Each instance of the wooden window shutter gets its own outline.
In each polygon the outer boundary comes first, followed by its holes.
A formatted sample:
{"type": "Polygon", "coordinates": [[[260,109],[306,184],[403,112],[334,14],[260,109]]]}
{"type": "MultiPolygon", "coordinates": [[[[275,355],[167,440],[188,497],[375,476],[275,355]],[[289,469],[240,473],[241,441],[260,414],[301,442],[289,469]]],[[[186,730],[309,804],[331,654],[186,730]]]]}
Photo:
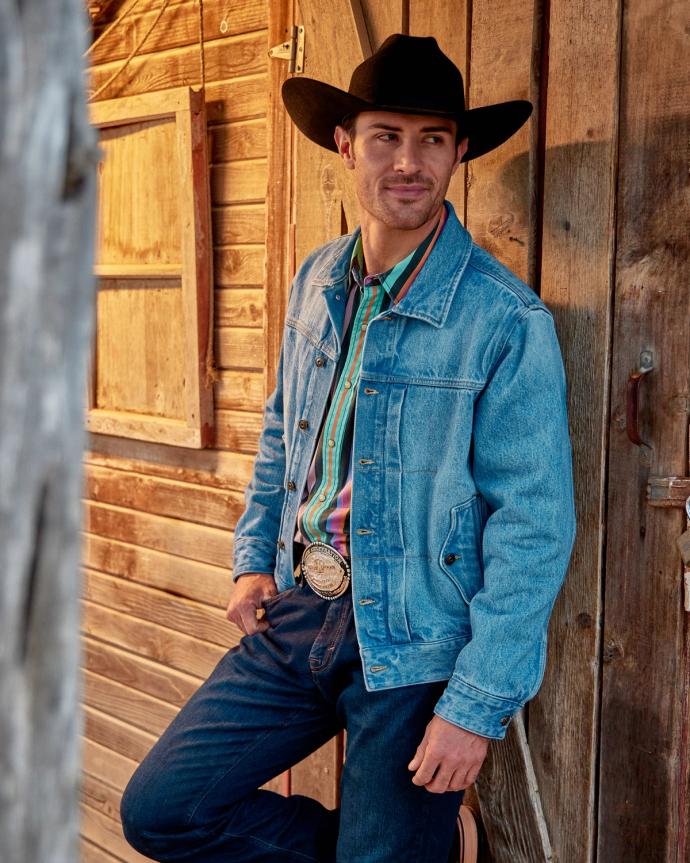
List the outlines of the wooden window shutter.
{"type": "Polygon", "coordinates": [[[213,444],[213,374],[209,364],[212,341],[212,275],[207,137],[203,92],[181,88],[90,104],[91,122],[97,127],[104,158],[99,164],[96,263],[98,282],[95,332],[87,392],[87,429],[92,432],[140,439],[200,449],[213,444]]]}

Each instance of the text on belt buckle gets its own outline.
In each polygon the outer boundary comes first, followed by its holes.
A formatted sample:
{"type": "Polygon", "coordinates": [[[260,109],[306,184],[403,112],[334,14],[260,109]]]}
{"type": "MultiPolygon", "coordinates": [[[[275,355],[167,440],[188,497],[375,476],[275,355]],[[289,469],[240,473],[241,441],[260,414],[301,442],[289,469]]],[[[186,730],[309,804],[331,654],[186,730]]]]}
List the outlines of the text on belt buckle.
{"type": "Polygon", "coordinates": [[[314,541],[304,548],[300,565],[301,572],[312,589],[321,597],[325,599],[334,599],[344,594],[350,583],[351,574],[348,562],[333,546],[319,541],[314,541]]]}

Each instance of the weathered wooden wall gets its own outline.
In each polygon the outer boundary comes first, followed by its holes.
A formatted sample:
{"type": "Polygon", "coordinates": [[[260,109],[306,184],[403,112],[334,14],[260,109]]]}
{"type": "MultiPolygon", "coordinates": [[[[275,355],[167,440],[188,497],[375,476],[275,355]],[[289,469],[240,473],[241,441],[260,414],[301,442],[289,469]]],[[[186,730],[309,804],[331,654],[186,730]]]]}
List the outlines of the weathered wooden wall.
{"type": "MultiPolygon", "coordinates": [[[[120,795],[131,773],[180,707],[242,633],[224,617],[231,588],[232,527],[240,514],[260,430],[265,393],[264,306],[265,207],[267,154],[266,115],[268,106],[267,7],[257,0],[206,0],[204,22],[207,109],[211,176],[215,280],[215,356],[219,379],[215,386],[215,446],[201,451],[102,435],[90,435],[84,455],[83,613],[84,751],[82,794],[82,856],[87,863],[144,860],[123,840],[118,813],[120,795]]],[[[198,3],[171,1],[140,53],[97,99],[109,99],[183,85],[199,86],[198,3]]],[[[161,7],[156,0],[114,28],[93,50],[90,90],[95,90],[120,65],[161,7]]],[[[128,3],[111,6],[113,17],[128,3]]]]}
{"type": "MultiPolygon", "coordinates": [[[[87,861],[141,860],[123,841],[117,816],[119,796],[134,768],[179,708],[240,634],[223,616],[229,595],[232,528],[240,514],[261,426],[263,402],[274,384],[290,272],[315,245],[355,225],[354,197],[337,158],[295,134],[278,98],[287,63],[267,58],[267,48],[285,40],[292,22],[306,25],[306,74],[346,88],[352,67],[394,31],[434,36],[464,72],[468,107],[515,98],[531,98],[536,108],[528,124],[504,146],[457,171],[447,194],[461,219],[478,241],[532,285],[554,312],[569,383],[569,412],[575,459],[578,535],[566,583],[554,609],[544,684],[525,712],[525,727],[512,723],[506,743],[494,747],[479,786],[500,860],[552,860],[525,817],[525,773],[533,769],[554,861],[575,863],[622,862],[630,834],[637,858],[680,863],[688,847],[674,846],[690,797],[664,796],[688,765],[675,759],[680,734],[687,736],[688,625],[678,602],[672,529],[681,519],[661,513],[650,519],[650,541],[644,546],[646,519],[638,491],[653,467],[663,472],[687,470],[687,348],[676,320],[688,321],[687,295],[665,289],[684,282],[676,262],[687,222],[673,222],[680,200],[687,80],[682,78],[681,3],[650,0],[635,9],[618,1],[587,0],[509,3],[504,0],[402,0],[383,4],[372,0],[232,0],[205,0],[205,48],[215,254],[216,440],[213,449],[197,451],[92,434],[85,454],[83,643],[85,685],[84,856],[87,861]],[[641,344],[657,342],[676,358],[676,371],[662,380],[656,429],[664,457],[644,462],[625,440],[624,383],[641,344]],[[649,698],[642,681],[655,675],[653,692],[667,725],[648,747],[638,737],[649,698]],[[636,780],[632,765],[641,772],[631,808],[625,796],[636,780]],[[629,624],[641,606],[649,613],[629,624]]],[[[103,99],[200,82],[197,4],[173,1],[129,69],[98,97],[103,99]]],[[[316,794],[329,806],[337,804],[342,742],[339,736],[291,772],[292,790],[316,794]]],[[[112,31],[94,50],[92,87],[99,87],[127,55],[161,5],[156,0],[146,11],[112,31]]]]}

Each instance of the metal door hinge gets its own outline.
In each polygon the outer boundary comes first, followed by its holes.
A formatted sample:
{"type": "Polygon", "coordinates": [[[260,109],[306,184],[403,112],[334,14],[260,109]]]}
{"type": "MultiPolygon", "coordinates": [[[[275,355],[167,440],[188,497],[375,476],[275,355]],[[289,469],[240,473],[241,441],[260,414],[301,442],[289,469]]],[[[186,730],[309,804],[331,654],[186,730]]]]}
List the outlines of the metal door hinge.
{"type": "Polygon", "coordinates": [[[289,41],[282,43],[271,48],[268,53],[271,58],[286,59],[290,62],[288,71],[291,73],[302,73],[304,69],[304,53],[305,31],[304,26],[293,25],[292,31],[292,35],[289,41]]]}

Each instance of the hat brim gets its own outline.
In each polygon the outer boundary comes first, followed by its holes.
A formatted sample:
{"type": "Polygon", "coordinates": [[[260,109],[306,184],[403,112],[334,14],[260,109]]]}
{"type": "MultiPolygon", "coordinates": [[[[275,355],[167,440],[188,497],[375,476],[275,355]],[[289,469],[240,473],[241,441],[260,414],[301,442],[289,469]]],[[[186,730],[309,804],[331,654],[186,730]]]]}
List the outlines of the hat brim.
{"type": "MultiPolygon", "coordinates": [[[[287,79],[282,85],[281,94],[286,110],[295,124],[306,137],[328,150],[338,152],[334,137],[334,130],[348,114],[362,111],[381,110],[413,114],[425,114],[459,119],[456,113],[415,107],[373,104],[326,83],[315,79],[300,76],[287,79]]],[[[485,154],[499,146],[511,137],[527,121],[533,110],[532,103],[526,100],[512,100],[466,110],[460,119],[464,135],[469,138],[468,147],[461,161],[466,162],[485,154]]]]}

